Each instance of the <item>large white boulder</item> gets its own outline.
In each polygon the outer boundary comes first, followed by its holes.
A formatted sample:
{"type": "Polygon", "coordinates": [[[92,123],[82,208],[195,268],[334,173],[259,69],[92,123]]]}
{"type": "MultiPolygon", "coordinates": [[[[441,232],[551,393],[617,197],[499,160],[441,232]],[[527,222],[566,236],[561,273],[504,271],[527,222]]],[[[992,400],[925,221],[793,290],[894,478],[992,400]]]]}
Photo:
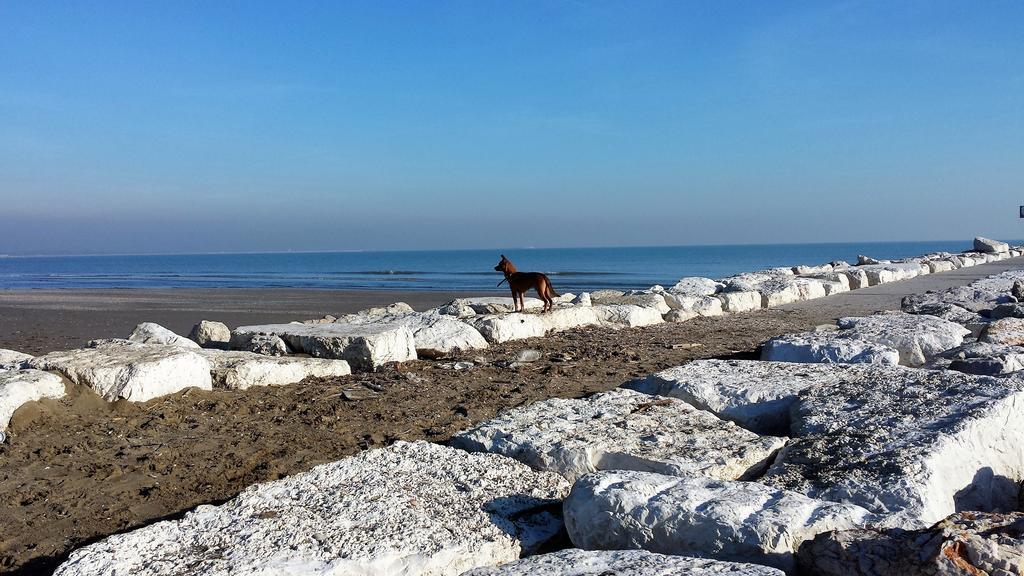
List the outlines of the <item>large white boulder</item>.
{"type": "Polygon", "coordinates": [[[847,267],[845,268],[840,268],[835,271],[837,274],[841,274],[846,277],[849,286],[851,290],[861,289],[870,286],[870,281],[866,272],[858,267],[847,267]]]}
{"type": "Polygon", "coordinates": [[[1024,379],[972,376],[956,372],[865,365],[860,376],[825,383],[804,390],[792,412],[791,432],[798,437],[789,443],[761,481],[777,487],[794,490],[816,498],[856,504],[886,517],[886,525],[911,528],[927,526],[957,511],[1012,509],[1017,505],[1017,482],[1024,478],[1024,428],[1024,379]]]}
{"type": "Polygon", "coordinates": [[[851,291],[850,277],[842,272],[829,272],[812,275],[812,279],[819,281],[822,285],[826,295],[831,295],[851,291]]]}
{"type": "Polygon", "coordinates": [[[610,290],[599,290],[591,293],[591,298],[592,304],[599,305],[630,305],[657,310],[659,315],[667,313],[670,309],[670,304],[666,302],[666,296],[669,296],[663,292],[645,291],[634,291],[622,293],[610,290]]]}
{"type": "Polygon", "coordinates": [[[209,362],[197,351],[174,345],[150,344],[114,340],[101,342],[90,348],[54,352],[32,359],[28,364],[35,369],[59,372],[73,382],[91,388],[108,402],[121,398],[131,401],[145,401],[192,387],[207,390],[213,388],[209,362]]]}
{"type": "MultiPolygon", "coordinates": [[[[475,297],[457,299],[439,308],[438,312],[444,315],[452,315],[463,318],[479,315],[486,315],[512,313],[514,309],[514,303],[511,297],[475,297]]],[[[543,308],[544,302],[536,298],[524,297],[524,310],[528,311],[535,310],[539,311],[543,308]]]]}
{"type": "Polygon", "coordinates": [[[762,305],[762,298],[760,293],[755,291],[735,292],[723,292],[716,295],[716,298],[721,299],[723,312],[732,313],[738,313],[752,311],[761,309],[762,305]]]}
{"type": "Polygon", "coordinates": [[[666,293],[665,299],[671,309],[671,313],[665,315],[666,320],[678,322],[685,321],[698,316],[721,316],[723,312],[723,301],[714,296],[688,296],[666,293]]]}
{"type": "Polygon", "coordinates": [[[420,313],[403,303],[398,303],[387,308],[373,309],[337,318],[336,323],[357,326],[388,325],[397,325],[406,326],[413,334],[417,356],[432,358],[444,356],[456,351],[466,351],[486,348],[488,344],[483,335],[471,325],[452,316],[435,313],[420,313]]]}
{"type": "Polygon", "coordinates": [[[738,360],[697,360],[685,365],[672,368],[626,383],[624,387],[648,394],[678,398],[694,406],[760,434],[788,435],[790,426],[790,409],[796,403],[799,393],[811,387],[844,379],[859,378],[863,370],[863,365],[802,364],[738,360]]]}
{"type": "Polygon", "coordinates": [[[1024,513],[997,514],[973,512],[963,512],[951,516],[929,528],[916,530],[866,528],[820,534],[800,547],[797,560],[804,573],[820,576],[1008,576],[1024,573],[1024,513]]]}
{"type": "Polygon", "coordinates": [[[230,341],[231,335],[231,331],[228,326],[220,322],[206,320],[202,320],[194,326],[189,335],[189,339],[203,347],[218,348],[226,348],[230,341]]]}
{"type": "Polygon", "coordinates": [[[784,438],[759,436],[677,399],[655,397],[626,389],[619,389],[580,399],[552,399],[513,409],[457,435],[452,440],[453,445],[467,450],[498,453],[517,459],[536,469],[557,472],[571,481],[596,470],[621,469],[653,471],[669,474],[695,473],[725,479],[735,479],[763,471],[769,460],[784,443],[784,438]]]}
{"type": "Polygon", "coordinates": [[[668,292],[685,296],[711,296],[720,292],[724,289],[725,285],[718,281],[702,277],[683,277],[673,287],[669,288],[668,292]]]}
{"type": "Polygon", "coordinates": [[[893,347],[871,341],[849,336],[842,331],[830,331],[826,332],[810,332],[786,335],[773,338],[763,344],[760,360],[780,362],[815,363],[866,363],[896,365],[900,360],[900,353],[893,347]]]}
{"type": "Polygon", "coordinates": [[[1004,242],[993,240],[979,236],[974,239],[974,249],[979,252],[988,253],[994,253],[1001,254],[1008,253],[1010,248],[1008,244],[1004,242]]]}
{"type": "Polygon", "coordinates": [[[388,362],[402,362],[417,359],[414,336],[407,325],[399,323],[374,323],[362,325],[328,323],[315,325],[301,324],[275,324],[238,327],[234,330],[232,338],[242,340],[252,335],[277,335],[294,350],[316,357],[347,360],[354,369],[371,371],[388,362]]]}
{"type": "Polygon", "coordinates": [[[936,355],[944,351],[961,345],[964,337],[970,334],[969,330],[958,324],[928,315],[918,315],[895,312],[863,317],[843,317],[838,322],[842,336],[869,341],[892,347],[899,351],[900,364],[911,366],[921,366],[936,355]]]}
{"type": "Polygon", "coordinates": [[[31,355],[12,350],[4,349],[0,349],[0,370],[6,370],[19,369],[27,362],[33,358],[31,355]]]}
{"type": "Polygon", "coordinates": [[[276,386],[294,384],[310,377],[316,378],[339,377],[351,374],[350,366],[345,360],[299,357],[276,357],[241,351],[204,350],[200,352],[210,363],[213,381],[219,387],[230,389],[246,389],[253,386],[276,386]]]}
{"type": "Polygon", "coordinates": [[[955,266],[953,261],[945,259],[938,260],[931,260],[927,261],[930,273],[935,273],[955,270],[955,266]]]}
{"type": "Polygon", "coordinates": [[[497,343],[544,336],[548,328],[540,314],[510,313],[498,315],[487,315],[472,320],[472,324],[488,342],[497,343]]]}
{"type": "Polygon", "coordinates": [[[640,550],[588,551],[577,549],[567,549],[556,552],[533,556],[493,568],[479,568],[466,572],[462,576],[682,576],[784,576],[783,572],[772,567],[746,563],[737,563],[706,559],[658,554],[640,550]]]}
{"type": "Polygon", "coordinates": [[[292,352],[282,338],[275,334],[255,333],[243,333],[233,332],[229,340],[228,349],[249,352],[270,356],[285,356],[292,352]]]}
{"type": "Polygon", "coordinates": [[[368,451],[277,481],[252,486],[221,506],[200,506],[179,520],[164,521],[111,537],[77,550],[54,572],[58,576],[113,574],[148,576],[183,573],[222,576],[242,574],[304,575],[385,574],[455,576],[473,568],[510,562],[533,551],[558,532],[561,520],[546,509],[565,495],[569,486],[556,474],[537,472],[511,459],[492,455],[472,454],[423,442],[398,442],[389,448],[368,451]]]}
{"type": "Polygon", "coordinates": [[[149,322],[145,322],[137,325],[127,339],[130,341],[145,344],[156,344],[176,346],[191,349],[199,349],[200,345],[189,339],[181,336],[155,323],[149,322]]]}
{"type": "Polygon", "coordinates": [[[601,325],[601,321],[597,312],[589,306],[560,306],[554,308],[550,311],[539,315],[542,324],[547,332],[554,333],[580,327],[601,325]]]}
{"type": "Polygon", "coordinates": [[[641,327],[664,323],[662,315],[657,309],[625,304],[610,304],[608,305],[596,305],[592,306],[603,326],[615,328],[628,327],[641,327]]]}
{"type": "Polygon", "coordinates": [[[860,266],[858,269],[866,274],[870,286],[905,280],[924,274],[928,273],[929,269],[927,265],[916,263],[888,263],[860,266]]]}
{"type": "Polygon", "coordinates": [[[806,287],[798,284],[794,278],[781,276],[768,278],[758,284],[757,289],[762,295],[762,308],[772,308],[804,299],[802,289],[806,287]]]}
{"type": "Polygon", "coordinates": [[[60,376],[46,372],[28,369],[30,370],[6,370],[0,371],[0,431],[4,431],[7,427],[14,412],[25,403],[40,400],[44,398],[62,398],[65,394],[65,385],[60,376]]]}
{"type": "Polygon", "coordinates": [[[577,481],[564,504],[566,526],[573,544],[583,549],[642,549],[659,553],[763,564],[789,571],[794,567],[793,555],[801,543],[822,532],[862,527],[873,519],[868,512],[856,506],[812,499],[797,493],[773,488],[754,482],[727,481],[697,476],[670,476],[647,472],[613,471],[590,474],[577,481]]]}

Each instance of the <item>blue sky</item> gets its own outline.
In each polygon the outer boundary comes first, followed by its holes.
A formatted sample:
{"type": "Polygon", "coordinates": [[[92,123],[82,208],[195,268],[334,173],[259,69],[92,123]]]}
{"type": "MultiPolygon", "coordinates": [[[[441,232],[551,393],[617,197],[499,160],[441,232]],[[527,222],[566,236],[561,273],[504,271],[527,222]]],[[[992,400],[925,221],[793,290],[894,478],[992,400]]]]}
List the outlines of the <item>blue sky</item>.
{"type": "Polygon", "coordinates": [[[1024,2],[497,2],[474,0],[462,2],[0,2],[0,231],[0,253],[464,248],[502,246],[584,246],[927,239],[1024,236],[1016,207],[1024,202],[1024,2]]]}

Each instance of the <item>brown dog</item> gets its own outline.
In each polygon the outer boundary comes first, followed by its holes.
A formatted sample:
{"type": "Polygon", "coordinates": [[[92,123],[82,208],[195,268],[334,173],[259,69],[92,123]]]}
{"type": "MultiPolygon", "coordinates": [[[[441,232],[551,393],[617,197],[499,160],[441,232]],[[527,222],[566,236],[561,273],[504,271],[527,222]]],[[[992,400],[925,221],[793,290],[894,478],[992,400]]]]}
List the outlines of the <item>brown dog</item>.
{"type": "Polygon", "coordinates": [[[515,311],[520,312],[524,311],[524,303],[523,296],[530,288],[534,288],[538,295],[544,302],[543,311],[550,311],[553,306],[553,297],[561,296],[552,288],[549,278],[544,273],[530,272],[518,272],[514,265],[505,255],[501,255],[501,259],[494,269],[504,274],[504,280],[498,283],[498,286],[507,281],[511,290],[515,311]]]}

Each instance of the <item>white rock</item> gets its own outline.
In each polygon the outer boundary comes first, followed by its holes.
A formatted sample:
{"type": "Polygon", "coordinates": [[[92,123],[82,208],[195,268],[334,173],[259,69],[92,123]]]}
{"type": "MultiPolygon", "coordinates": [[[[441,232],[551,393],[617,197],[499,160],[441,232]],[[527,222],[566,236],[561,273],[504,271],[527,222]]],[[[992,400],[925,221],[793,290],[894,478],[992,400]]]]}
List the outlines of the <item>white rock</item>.
{"type": "Polygon", "coordinates": [[[128,338],[129,341],[145,344],[156,344],[176,346],[191,349],[199,349],[200,345],[190,339],[180,336],[169,330],[155,323],[145,322],[136,326],[134,330],[128,338]]]}
{"type": "Polygon", "coordinates": [[[754,291],[748,292],[724,292],[715,296],[722,301],[722,308],[724,312],[733,313],[738,313],[751,311],[761,309],[762,303],[761,293],[754,291]]]}
{"type": "Polygon", "coordinates": [[[634,291],[626,293],[621,293],[617,291],[607,290],[599,290],[591,293],[592,304],[597,305],[631,305],[643,308],[649,308],[657,310],[659,316],[666,313],[671,309],[663,293],[656,293],[648,291],[634,291]]]}
{"type": "Polygon", "coordinates": [[[1008,253],[1010,248],[1007,243],[978,236],[974,240],[974,249],[977,251],[987,253],[1008,253]]]}
{"type": "Polygon", "coordinates": [[[570,302],[576,306],[592,306],[592,300],[589,292],[583,292],[576,297],[570,302]]]}
{"type": "Polygon", "coordinates": [[[923,270],[927,270],[928,266],[914,263],[888,263],[890,264],[867,265],[858,268],[865,273],[871,286],[905,280],[915,277],[921,274],[923,270]]]}
{"type": "Polygon", "coordinates": [[[849,288],[853,290],[864,288],[870,286],[870,282],[866,272],[858,268],[851,267],[847,268],[837,269],[836,272],[847,277],[849,288]]]}
{"type": "Polygon", "coordinates": [[[246,389],[253,386],[276,386],[294,384],[310,377],[321,378],[346,376],[352,373],[346,360],[298,357],[274,357],[248,352],[211,350],[207,349],[200,352],[210,363],[213,381],[219,387],[230,389],[246,389]]]}
{"type": "Polygon", "coordinates": [[[65,395],[65,386],[62,379],[57,375],[42,371],[30,370],[8,370],[0,371],[0,433],[6,429],[14,412],[25,403],[36,401],[46,398],[59,399],[65,395]]]}
{"type": "Polygon", "coordinates": [[[672,368],[626,383],[624,387],[648,394],[678,398],[694,406],[760,434],[785,435],[789,433],[791,408],[795,403],[800,392],[817,385],[858,377],[863,371],[863,365],[798,364],[739,360],[698,360],[682,366],[672,368]]]}
{"type": "Polygon", "coordinates": [[[233,338],[242,338],[251,334],[277,335],[293,349],[316,357],[347,360],[354,369],[371,371],[388,362],[402,362],[417,359],[413,333],[406,325],[398,323],[378,323],[358,325],[330,323],[317,325],[295,324],[275,324],[239,327],[233,331],[233,338]]]}
{"type": "Polygon", "coordinates": [[[0,370],[8,370],[19,369],[27,362],[33,358],[31,355],[7,349],[0,349],[0,370]]]}
{"type": "MultiPolygon", "coordinates": [[[[474,297],[470,298],[460,299],[455,301],[467,306],[473,310],[475,314],[482,315],[508,313],[514,312],[514,303],[511,297],[474,297]]],[[[543,301],[536,298],[528,297],[524,297],[524,309],[528,311],[531,310],[541,310],[544,305],[543,301]]]]}
{"type": "Polygon", "coordinates": [[[954,265],[952,261],[946,260],[929,260],[927,264],[931,273],[945,272],[954,270],[954,265]]]}
{"type": "Polygon", "coordinates": [[[814,275],[834,272],[834,267],[830,264],[823,264],[825,265],[812,266],[802,265],[793,267],[792,270],[795,275],[814,275]]]}
{"type": "Polygon", "coordinates": [[[874,342],[895,348],[900,353],[900,364],[911,366],[919,366],[924,364],[936,354],[961,345],[964,337],[970,334],[969,330],[957,324],[930,315],[916,315],[898,312],[862,317],[851,317],[841,318],[838,322],[844,336],[874,342]]]}
{"type": "Polygon", "coordinates": [[[723,312],[722,300],[714,296],[688,296],[672,293],[666,293],[664,299],[672,310],[683,313],[677,321],[683,321],[696,316],[721,316],[723,312]]]}
{"type": "Polygon", "coordinates": [[[245,351],[270,356],[284,356],[291,353],[285,341],[275,334],[243,333],[232,333],[228,347],[233,350],[245,351]]]}
{"type": "Polygon", "coordinates": [[[547,333],[560,332],[574,328],[589,326],[596,326],[602,323],[597,311],[589,306],[573,306],[563,307],[559,306],[546,313],[539,314],[540,321],[547,333]]]}
{"type": "Polygon", "coordinates": [[[650,553],[642,550],[586,551],[575,549],[568,549],[530,557],[494,568],[480,568],[465,572],[463,576],[693,576],[783,576],[783,572],[767,566],[650,553]]]}
{"type": "Polygon", "coordinates": [[[422,357],[433,358],[444,356],[457,351],[467,351],[487,348],[488,344],[483,335],[471,325],[448,315],[416,312],[406,304],[398,303],[390,307],[371,310],[339,317],[335,323],[356,326],[391,325],[405,326],[412,332],[417,355],[422,357]]]}
{"type": "Polygon", "coordinates": [[[583,549],[642,549],[654,552],[769,565],[789,571],[794,567],[793,554],[801,543],[822,532],[862,527],[873,518],[867,511],[859,507],[812,499],[797,493],[776,489],[754,482],[727,481],[696,476],[684,477],[632,471],[612,471],[586,475],[576,483],[564,504],[566,526],[573,544],[583,549]]]}
{"type": "Polygon", "coordinates": [[[162,521],[127,533],[115,535],[75,551],[54,573],[59,576],[113,574],[148,576],[172,574],[201,574],[212,576],[247,574],[299,575],[384,574],[455,576],[469,569],[513,561],[534,550],[559,531],[560,520],[540,507],[557,502],[569,489],[564,480],[555,474],[535,472],[511,459],[490,455],[476,455],[423,442],[398,442],[387,449],[372,450],[277,481],[252,486],[221,506],[200,506],[180,520],[162,521]]]}
{"type": "Polygon", "coordinates": [[[826,295],[830,295],[838,293],[846,292],[851,290],[850,280],[849,276],[841,272],[832,272],[814,275],[812,278],[821,282],[823,286],[826,295]]]}
{"type": "Polygon", "coordinates": [[[592,307],[602,324],[609,327],[643,327],[663,323],[664,319],[657,309],[625,304],[597,305],[592,307]]]}
{"type": "Polygon", "coordinates": [[[844,330],[834,332],[810,332],[786,335],[770,339],[762,346],[761,361],[810,363],[867,363],[893,365],[899,364],[901,354],[893,347],[871,341],[849,336],[844,330]]]}
{"type": "Polygon", "coordinates": [[[907,528],[925,527],[959,510],[1013,509],[1016,505],[1018,481],[1024,477],[1024,418],[1019,417],[1024,406],[1024,380],[973,376],[951,371],[937,371],[871,365],[861,367],[862,376],[817,385],[802,392],[793,413],[792,432],[798,437],[789,443],[761,482],[824,499],[855,504],[887,517],[885,525],[907,528]]]}
{"type": "Polygon", "coordinates": [[[223,348],[227,347],[231,337],[231,332],[227,325],[220,322],[202,320],[194,326],[188,337],[202,347],[223,348]]]}
{"type": "Polygon", "coordinates": [[[623,469],[651,471],[674,475],[695,473],[718,478],[735,479],[762,472],[775,452],[786,439],[757,435],[695,408],[680,400],[656,397],[626,389],[619,389],[582,399],[552,399],[513,409],[457,435],[451,440],[454,446],[472,451],[497,453],[517,459],[536,469],[556,472],[571,481],[596,470],[623,469]]]}
{"type": "Polygon", "coordinates": [[[59,372],[73,382],[91,388],[108,402],[121,398],[131,401],[145,401],[192,387],[207,390],[212,388],[209,362],[196,351],[173,345],[143,344],[127,341],[106,341],[92,348],[53,352],[33,359],[28,363],[32,368],[59,372]]]}
{"type": "Polygon", "coordinates": [[[700,296],[712,296],[722,291],[726,286],[722,283],[708,278],[698,277],[684,277],[677,282],[668,292],[685,296],[699,297],[700,296]]]}
{"type": "Polygon", "coordinates": [[[497,343],[536,337],[543,337],[546,333],[547,327],[539,314],[510,313],[501,315],[488,315],[473,320],[473,325],[483,336],[488,342],[497,343]]]}

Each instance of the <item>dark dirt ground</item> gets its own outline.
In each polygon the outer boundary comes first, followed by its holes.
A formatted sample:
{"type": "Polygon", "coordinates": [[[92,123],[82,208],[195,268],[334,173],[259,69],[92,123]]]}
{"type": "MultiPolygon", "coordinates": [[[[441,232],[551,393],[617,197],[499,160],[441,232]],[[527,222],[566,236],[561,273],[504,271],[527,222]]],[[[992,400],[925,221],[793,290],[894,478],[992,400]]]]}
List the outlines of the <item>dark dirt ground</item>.
{"type": "MultiPolygon", "coordinates": [[[[959,284],[1024,263],[1009,261],[973,268],[969,274],[932,275],[894,285],[875,287],[779,309],[628,330],[579,329],[543,338],[505,344],[452,358],[476,363],[468,372],[443,368],[444,361],[413,361],[380,372],[271,388],[257,387],[242,391],[187,391],[145,403],[105,403],[86,388],[69,386],[69,397],[28,404],[14,414],[6,442],[0,449],[0,573],[48,574],[75,548],[108,535],[177,516],[200,504],[223,502],[253,483],[277,479],[357,452],[401,439],[443,442],[453,434],[510,407],[553,397],[578,397],[615,387],[630,379],[705,357],[753,357],[761,342],[778,334],[806,330],[846,314],[893,308],[901,294],[959,284]],[[508,361],[524,348],[538,349],[544,356],[536,362],[509,368],[508,361]]],[[[28,351],[37,353],[54,348],[51,341],[28,351]]],[[[119,325],[106,327],[120,337],[126,331],[119,325]]],[[[153,316],[136,314],[128,326],[153,316]]]]}

